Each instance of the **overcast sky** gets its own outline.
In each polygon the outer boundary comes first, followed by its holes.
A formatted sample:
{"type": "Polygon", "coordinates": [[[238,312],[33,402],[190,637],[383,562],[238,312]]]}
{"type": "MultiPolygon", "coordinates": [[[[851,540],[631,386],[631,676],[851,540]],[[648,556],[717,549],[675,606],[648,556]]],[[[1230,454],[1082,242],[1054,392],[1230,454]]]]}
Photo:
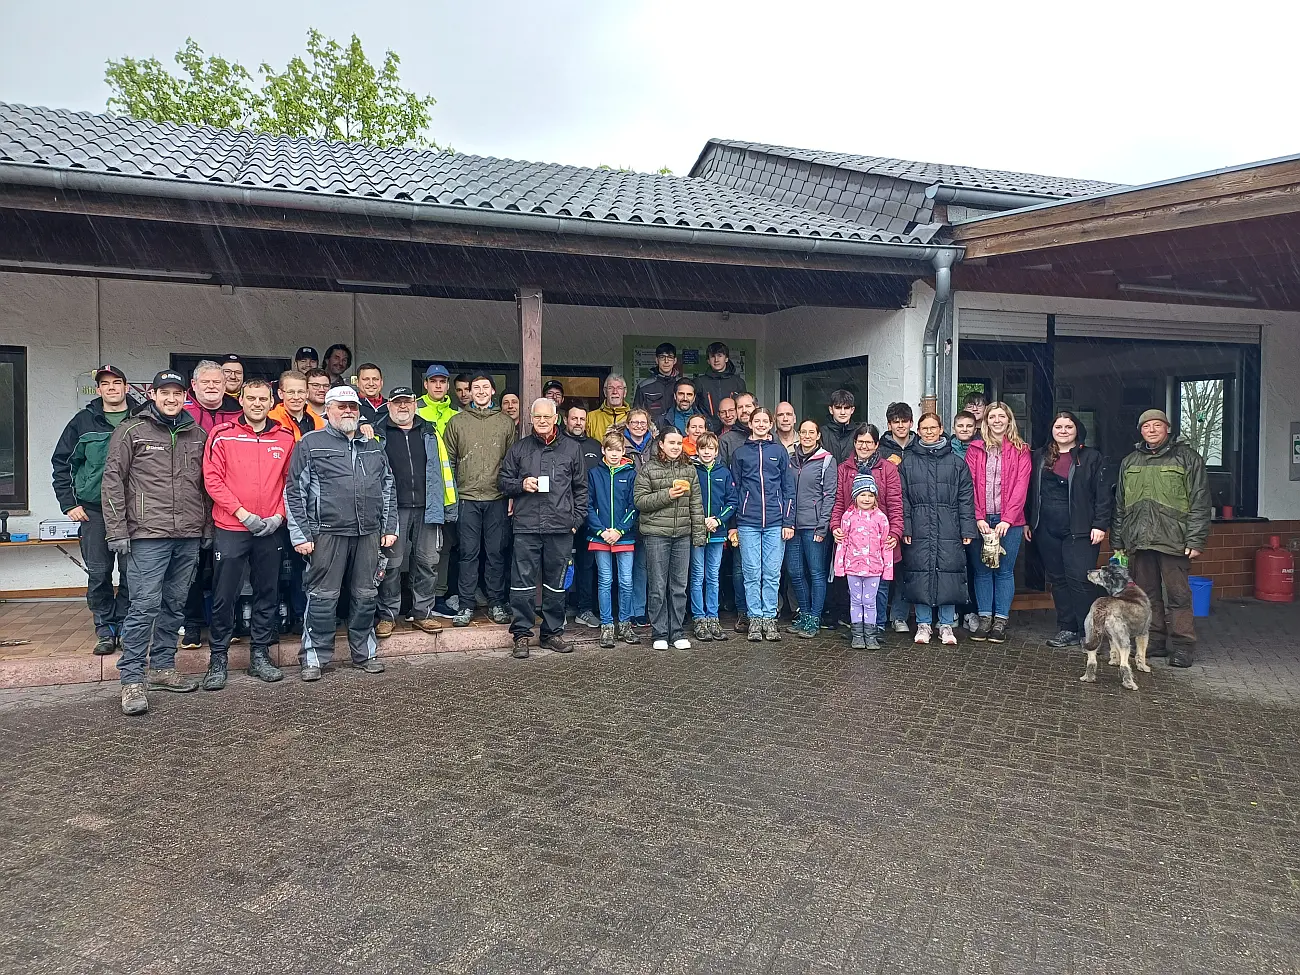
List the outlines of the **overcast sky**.
{"type": "Polygon", "coordinates": [[[255,67],[265,60],[278,67],[303,48],[309,25],[344,42],[355,31],[375,62],[387,47],[401,54],[404,84],[436,98],[432,135],[463,152],[584,165],[605,163],[649,171],[665,164],[684,175],[709,137],[1137,183],[1300,151],[1294,79],[1297,4],[1283,3],[1015,3],[746,2],[595,0],[311,0],[227,0],[217,6],[143,0],[137,2],[0,0],[0,101],[102,111],[108,95],[102,73],[107,58],[157,56],[166,63],[190,35],[207,50],[255,67]]]}

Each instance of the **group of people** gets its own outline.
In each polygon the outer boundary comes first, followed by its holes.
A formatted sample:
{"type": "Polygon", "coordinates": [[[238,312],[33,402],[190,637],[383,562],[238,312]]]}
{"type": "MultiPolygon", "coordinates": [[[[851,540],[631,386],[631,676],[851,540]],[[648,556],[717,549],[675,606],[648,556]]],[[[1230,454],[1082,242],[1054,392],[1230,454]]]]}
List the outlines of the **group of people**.
{"type": "Polygon", "coordinates": [[[574,649],[564,634],[571,602],[578,623],[599,628],[601,646],[641,642],[644,626],[655,649],[691,649],[687,619],[697,641],[725,640],[719,606],[735,601],[736,629],[752,641],[779,641],[778,612],[784,596],[794,636],[808,637],[844,622],[853,648],[877,649],[886,624],[903,633],[914,613],[917,643],[955,644],[959,612],[976,640],[1006,640],[1021,540],[1034,540],[1053,588],[1060,630],[1051,645],[1073,645],[1095,592],[1085,580],[1106,535],[1130,553],[1134,576],[1156,608],[1149,654],[1163,652],[1166,591],[1174,664],[1190,664],[1193,640],[1187,573],[1208,536],[1209,506],[1204,465],[1192,449],[1171,440],[1169,420],[1157,409],[1142,415],[1140,447],[1125,461],[1114,489],[1077,416],[1059,413],[1048,445],[1031,454],[1007,405],[969,396],[948,435],[939,416],[894,403],[886,411],[887,432],[854,420],[856,401],[848,389],[831,394],[827,417],[798,419],[791,403],[761,407],[733,366],[725,343],[710,344],[703,376],[682,376],[673,346],[658,347],[655,371],[632,390],[619,374],[606,377],[601,406],[588,412],[552,381],[528,410],[485,373],[454,377],[439,363],[425,369],[424,392],[385,384],[378,365],[363,363],[349,382],[351,350],[334,345],[319,369],[314,349],[302,348],[275,384],[245,376],[238,356],[201,361],[188,378],[169,369],[155,375],[144,403],[132,404],[123,370],[106,364],[95,375],[98,397],[71,419],[52,457],[54,490],[66,515],[78,522],[99,654],[121,650],[122,711],[147,712],[147,689],[183,691],[224,688],[241,593],[249,583],[250,673],[267,682],[283,678],[268,655],[284,622],[301,631],[300,677],[317,681],[332,660],[338,619],[345,620],[352,666],[370,674],[384,671],[376,650],[406,616],[421,631],[469,625],[481,605],[492,623],[509,624],[514,657],[526,658],[539,620],[539,646],[561,653],[574,649]],[[199,681],[176,672],[177,646],[201,646],[204,622],[209,626],[209,668],[199,681]]]}

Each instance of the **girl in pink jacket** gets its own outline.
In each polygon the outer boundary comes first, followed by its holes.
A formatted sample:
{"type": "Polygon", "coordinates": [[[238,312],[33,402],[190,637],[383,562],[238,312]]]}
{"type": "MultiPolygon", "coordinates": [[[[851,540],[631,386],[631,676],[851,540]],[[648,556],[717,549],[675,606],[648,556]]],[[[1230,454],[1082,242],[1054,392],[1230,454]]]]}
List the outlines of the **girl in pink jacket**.
{"type": "Polygon", "coordinates": [[[845,509],[838,525],[842,533],[842,541],[836,548],[833,565],[833,575],[847,577],[850,599],[850,616],[852,631],[852,648],[878,650],[880,646],[876,632],[876,596],[882,578],[890,581],[893,577],[893,554],[888,544],[890,529],[889,520],[878,505],[878,488],[871,474],[861,473],[854,477],[852,490],[853,506],[845,509]]]}

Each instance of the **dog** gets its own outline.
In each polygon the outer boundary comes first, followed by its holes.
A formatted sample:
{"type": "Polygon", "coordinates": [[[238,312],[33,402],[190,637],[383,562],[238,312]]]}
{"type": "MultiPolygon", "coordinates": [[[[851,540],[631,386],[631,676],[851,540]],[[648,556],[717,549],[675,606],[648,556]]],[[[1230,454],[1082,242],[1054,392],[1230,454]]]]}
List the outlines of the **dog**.
{"type": "Polygon", "coordinates": [[[1087,654],[1086,670],[1080,681],[1096,682],[1097,652],[1105,638],[1109,638],[1110,646],[1109,665],[1119,665],[1122,686],[1129,690],[1138,690],[1130,665],[1130,640],[1136,643],[1136,667],[1144,673],[1151,673],[1146,657],[1152,613],[1149,599],[1144,591],[1132,581],[1125,566],[1109,563],[1101,568],[1088,572],[1087,579],[1105,590],[1107,595],[1094,601],[1085,621],[1083,647],[1087,654]]]}

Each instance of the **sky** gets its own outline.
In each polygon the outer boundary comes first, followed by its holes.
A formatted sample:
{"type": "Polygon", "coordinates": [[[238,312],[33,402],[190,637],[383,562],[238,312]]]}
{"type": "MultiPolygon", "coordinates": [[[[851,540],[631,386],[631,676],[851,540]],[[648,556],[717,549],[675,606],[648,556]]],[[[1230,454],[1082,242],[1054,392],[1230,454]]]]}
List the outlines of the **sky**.
{"type": "Polygon", "coordinates": [[[665,165],[684,176],[711,137],[1137,184],[1300,151],[1293,78],[1300,5],[1236,0],[1230,8],[1210,3],[998,3],[767,2],[598,0],[365,0],[296,2],[233,0],[204,8],[182,3],[0,0],[0,101],[95,111],[105,110],[104,62],[110,58],[155,56],[167,63],[190,35],[206,50],[254,67],[265,61],[278,68],[303,49],[309,26],[344,42],[355,32],[375,63],[391,48],[401,56],[403,84],[438,99],[430,131],[436,140],[467,153],[590,166],[604,164],[648,171],[665,165]]]}

